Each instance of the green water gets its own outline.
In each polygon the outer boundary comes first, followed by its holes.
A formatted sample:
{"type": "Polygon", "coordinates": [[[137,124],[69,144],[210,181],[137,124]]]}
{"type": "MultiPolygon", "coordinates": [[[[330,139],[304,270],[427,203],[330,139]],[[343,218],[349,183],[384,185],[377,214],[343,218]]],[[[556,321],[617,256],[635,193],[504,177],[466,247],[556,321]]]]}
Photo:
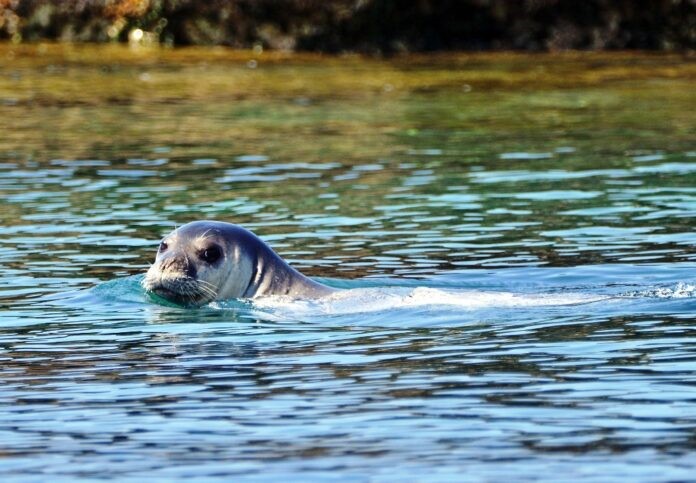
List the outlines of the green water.
{"type": "Polygon", "coordinates": [[[430,481],[576,478],[625,481],[686,480],[693,474],[696,387],[694,342],[696,171],[694,61],[678,54],[463,54],[381,59],[239,52],[221,49],[133,50],[122,46],[0,45],[0,378],[0,473],[7,479],[115,478],[121,480],[246,479],[430,481]],[[327,301],[229,301],[192,311],[158,304],[144,295],[137,281],[153,259],[159,239],[177,225],[204,218],[234,222],[253,230],[298,269],[346,291],[327,301]]]}

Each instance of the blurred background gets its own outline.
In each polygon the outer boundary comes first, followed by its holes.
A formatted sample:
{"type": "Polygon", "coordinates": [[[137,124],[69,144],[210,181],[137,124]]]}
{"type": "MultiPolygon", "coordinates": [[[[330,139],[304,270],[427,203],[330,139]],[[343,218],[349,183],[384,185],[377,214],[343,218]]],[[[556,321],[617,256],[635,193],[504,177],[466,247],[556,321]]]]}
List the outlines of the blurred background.
{"type": "Polygon", "coordinates": [[[235,0],[231,1],[159,0],[0,0],[0,37],[17,41],[55,40],[100,42],[115,41],[132,41],[159,42],[170,45],[222,45],[240,48],[262,48],[334,52],[351,51],[388,53],[405,51],[518,49],[533,50],[584,49],[693,49],[696,38],[696,3],[692,0],[588,0],[584,1],[552,0],[333,0],[235,0]]]}

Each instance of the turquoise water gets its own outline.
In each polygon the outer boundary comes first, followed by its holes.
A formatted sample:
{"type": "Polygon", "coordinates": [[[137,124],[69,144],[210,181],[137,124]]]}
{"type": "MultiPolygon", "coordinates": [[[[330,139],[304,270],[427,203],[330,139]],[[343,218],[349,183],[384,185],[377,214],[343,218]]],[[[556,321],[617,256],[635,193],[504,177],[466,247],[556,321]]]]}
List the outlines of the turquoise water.
{"type": "Polygon", "coordinates": [[[386,60],[293,58],[250,64],[244,53],[220,59],[220,51],[134,53],[126,51],[4,46],[0,78],[0,197],[0,471],[3,481],[141,480],[446,481],[556,480],[623,481],[690,480],[696,467],[696,233],[696,163],[688,60],[666,56],[468,56],[386,60]],[[236,222],[256,232],[296,268],[342,291],[324,300],[296,301],[280,298],[219,302],[196,310],[158,304],[142,292],[139,282],[163,235],[184,222],[205,218],[236,222]]]}

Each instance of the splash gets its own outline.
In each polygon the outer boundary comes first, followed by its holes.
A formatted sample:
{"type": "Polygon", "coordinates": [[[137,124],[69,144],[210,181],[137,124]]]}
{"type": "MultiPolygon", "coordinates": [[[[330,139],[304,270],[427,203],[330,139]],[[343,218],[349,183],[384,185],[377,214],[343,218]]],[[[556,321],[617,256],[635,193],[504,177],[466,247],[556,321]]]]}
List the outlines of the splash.
{"type": "Polygon", "coordinates": [[[467,310],[477,310],[493,308],[534,307],[564,306],[583,304],[607,300],[612,297],[584,294],[569,294],[565,293],[547,294],[519,294],[507,292],[490,292],[422,287],[413,288],[403,287],[386,287],[384,288],[358,288],[337,292],[327,297],[317,300],[298,300],[287,297],[273,296],[253,300],[254,307],[263,310],[278,310],[292,313],[295,317],[306,315],[342,315],[386,311],[407,308],[437,308],[467,310]]]}
{"type": "Polygon", "coordinates": [[[634,298],[648,298],[671,299],[696,298],[696,284],[692,284],[680,282],[672,287],[661,287],[629,292],[624,296],[634,298]]]}

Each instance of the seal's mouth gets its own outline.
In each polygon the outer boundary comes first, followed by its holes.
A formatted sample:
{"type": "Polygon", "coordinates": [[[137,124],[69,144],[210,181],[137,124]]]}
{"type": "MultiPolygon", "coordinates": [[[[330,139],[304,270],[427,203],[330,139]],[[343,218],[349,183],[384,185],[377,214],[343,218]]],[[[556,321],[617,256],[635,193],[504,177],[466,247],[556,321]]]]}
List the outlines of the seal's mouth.
{"type": "Polygon", "coordinates": [[[172,290],[163,286],[157,286],[150,289],[149,291],[155,294],[160,297],[172,302],[179,303],[185,302],[185,295],[181,293],[172,290]]]}
{"type": "Polygon", "coordinates": [[[152,293],[161,298],[178,305],[189,306],[199,306],[203,305],[211,300],[208,294],[195,279],[187,278],[182,279],[166,280],[160,280],[156,282],[149,280],[144,280],[143,286],[148,293],[152,293]]]}

